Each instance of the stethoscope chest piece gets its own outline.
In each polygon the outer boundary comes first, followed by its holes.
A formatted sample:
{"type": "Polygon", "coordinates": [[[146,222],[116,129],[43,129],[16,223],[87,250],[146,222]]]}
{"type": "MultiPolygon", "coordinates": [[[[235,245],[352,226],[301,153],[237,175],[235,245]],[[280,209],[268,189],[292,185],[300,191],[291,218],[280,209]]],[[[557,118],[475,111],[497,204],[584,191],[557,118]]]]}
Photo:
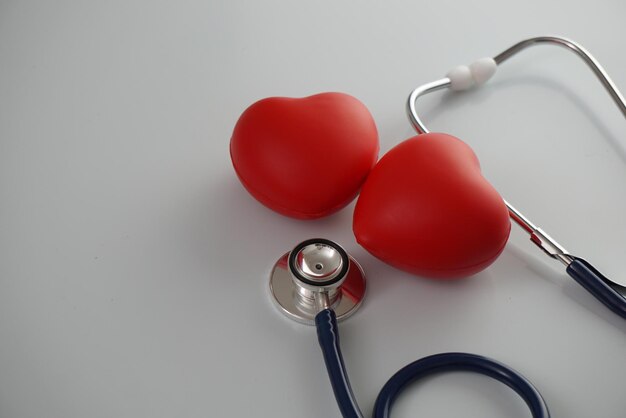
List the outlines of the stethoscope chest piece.
{"type": "Polygon", "coordinates": [[[292,319],[301,323],[313,325],[316,314],[324,309],[330,308],[334,310],[338,320],[345,319],[354,313],[360,306],[365,296],[366,284],[364,272],[355,259],[348,255],[346,251],[337,244],[325,239],[318,238],[305,241],[299,244],[291,251],[283,255],[275,264],[271,272],[269,285],[272,298],[279,310],[292,319]]]}

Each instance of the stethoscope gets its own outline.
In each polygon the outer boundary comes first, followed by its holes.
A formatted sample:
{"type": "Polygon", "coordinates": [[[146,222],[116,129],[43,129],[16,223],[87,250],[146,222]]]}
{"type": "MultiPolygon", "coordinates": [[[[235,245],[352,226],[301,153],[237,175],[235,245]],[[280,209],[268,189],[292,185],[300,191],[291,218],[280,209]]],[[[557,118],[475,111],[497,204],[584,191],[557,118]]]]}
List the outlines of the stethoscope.
{"type": "MultiPolygon", "coordinates": [[[[273,301],[280,310],[290,318],[304,324],[314,324],[317,329],[318,339],[337,403],[343,417],[363,417],[351,389],[340,348],[337,321],[348,318],[361,306],[366,292],[366,283],[363,269],[340,245],[327,239],[315,238],[300,243],[276,262],[270,276],[269,286],[273,301]]],[[[381,390],[375,403],[373,417],[378,418],[388,417],[395,399],[410,383],[435,373],[451,371],[465,371],[483,374],[508,385],[525,401],[534,418],[550,417],[546,403],[536,388],[523,376],[502,363],[479,355],[464,353],[443,353],[426,357],[407,365],[391,377],[381,390]]],[[[560,45],[574,52],[585,61],[602,83],[622,112],[626,117],[626,101],[599,63],[583,47],[572,41],[559,37],[536,37],[519,42],[493,58],[481,59],[469,66],[456,67],[444,78],[418,87],[410,94],[407,106],[408,114],[412,124],[420,135],[429,132],[417,114],[415,103],[420,96],[442,89],[464,90],[487,81],[495,72],[497,66],[520,51],[530,46],[543,43],[560,45]]],[[[584,259],[571,255],[556,241],[530,221],[509,203],[505,201],[510,217],[530,235],[530,239],[549,256],[565,264],[567,273],[602,303],[621,317],[626,318],[626,300],[616,289],[623,287],[608,279],[584,259]]]]}

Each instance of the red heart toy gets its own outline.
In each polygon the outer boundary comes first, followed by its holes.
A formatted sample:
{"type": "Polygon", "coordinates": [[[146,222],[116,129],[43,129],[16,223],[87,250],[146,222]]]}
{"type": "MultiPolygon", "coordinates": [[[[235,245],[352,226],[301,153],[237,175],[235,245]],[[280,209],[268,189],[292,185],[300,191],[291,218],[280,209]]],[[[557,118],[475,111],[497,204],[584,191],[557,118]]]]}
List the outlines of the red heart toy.
{"type": "Polygon", "coordinates": [[[379,146],[376,126],[368,109],[354,97],[340,93],[324,93],[304,98],[273,97],[258,101],[245,110],[235,126],[230,145],[231,160],[239,178],[246,189],[259,201],[271,209],[288,216],[303,219],[319,218],[339,210],[353,200],[377,159],[379,146]]]}
{"type": "Polygon", "coordinates": [[[490,265],[502,251],[507,241],[510,230],[508,211],[500,195],[481,174],[479,161],[469,146],[455,137],[440,133],[427,133],[408,139],[390,150],[373,169],[363,187],[354,212],[353,229],[358,242],[372,254],[388,264],[417,275],[444,278],[462,277],[476,273],[490,265]]]}

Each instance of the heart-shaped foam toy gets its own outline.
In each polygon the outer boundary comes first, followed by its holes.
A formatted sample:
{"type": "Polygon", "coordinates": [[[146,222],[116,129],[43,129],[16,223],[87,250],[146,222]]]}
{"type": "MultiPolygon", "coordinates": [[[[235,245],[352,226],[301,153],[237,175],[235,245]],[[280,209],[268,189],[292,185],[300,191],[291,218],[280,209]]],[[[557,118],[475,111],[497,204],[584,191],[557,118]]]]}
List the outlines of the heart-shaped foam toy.
{"type": "Polygon", "coordinates": [[[455,137],[440,133],[428,133],[408,139],[390,150],[373,169],[363,187],[354,212],[353,229],[358,242],[372,254],[388,264],[417,275],[440,278],[453,278],[466,276],[479,272],[491,264],[503,250],[510,232],[510,223],[507,209],[500,195],[481,174],[479,161],[469,146],[455,137]]]}
{"type": "Polygon", "coordinates": [[[239,178],[246,189],[259,201],[268,207],[282,214],[299,219],[311,219],[326,216],[340,209],[353,200],[377,159],[379,147],[377,130],[373,119],[367,108],[357,98],[341,93],[324,93],[302,98],[271,97],[258,101],[245,110],[235,126],[230,145],[231,160],[239,178]]]}

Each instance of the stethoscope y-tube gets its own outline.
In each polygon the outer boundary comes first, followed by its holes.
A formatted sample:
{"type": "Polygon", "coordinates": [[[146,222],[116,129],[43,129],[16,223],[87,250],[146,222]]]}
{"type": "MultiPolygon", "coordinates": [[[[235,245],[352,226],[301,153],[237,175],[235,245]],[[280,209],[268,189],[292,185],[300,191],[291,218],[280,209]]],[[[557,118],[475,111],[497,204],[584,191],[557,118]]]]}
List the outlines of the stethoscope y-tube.
{"type": "MultiPolygon", "coordinates": [[[[416,102],[418,98],[429,93],[446,88],[456,91],[465,90],[477,85],[482,85],[493,75],[500,64],[516,54],[530,46],[542,44],[552,44],[564,47],[578,55],[594,73],[610,95],[621,112],[626,118],[626,101],[609,76],[599,63],[585,48],[573,41],[565,38],[553,36],[541,36],[527,39],[517,43],[493,58],[484,58],[468,66],[460,66],[450,72],[447,77],[420,86],[413,90],[409,96],[407,103],[407,113],[411,123],[418,134],[430,133],[418,114],[416,108],[416,102]]],[[[505,200],[511,219],[529,234],[532,242],[542,249],[545,254],[563,263],[566,267],[566,272],[598,300],[616,314],[626,319],[626,300],[618,290],[624,290],[624,287],[610,280],[602,274],[587,261],[579,257],[571,255],[556,241],[540,228],[536,226],[518,210],[505,200]]]]}

